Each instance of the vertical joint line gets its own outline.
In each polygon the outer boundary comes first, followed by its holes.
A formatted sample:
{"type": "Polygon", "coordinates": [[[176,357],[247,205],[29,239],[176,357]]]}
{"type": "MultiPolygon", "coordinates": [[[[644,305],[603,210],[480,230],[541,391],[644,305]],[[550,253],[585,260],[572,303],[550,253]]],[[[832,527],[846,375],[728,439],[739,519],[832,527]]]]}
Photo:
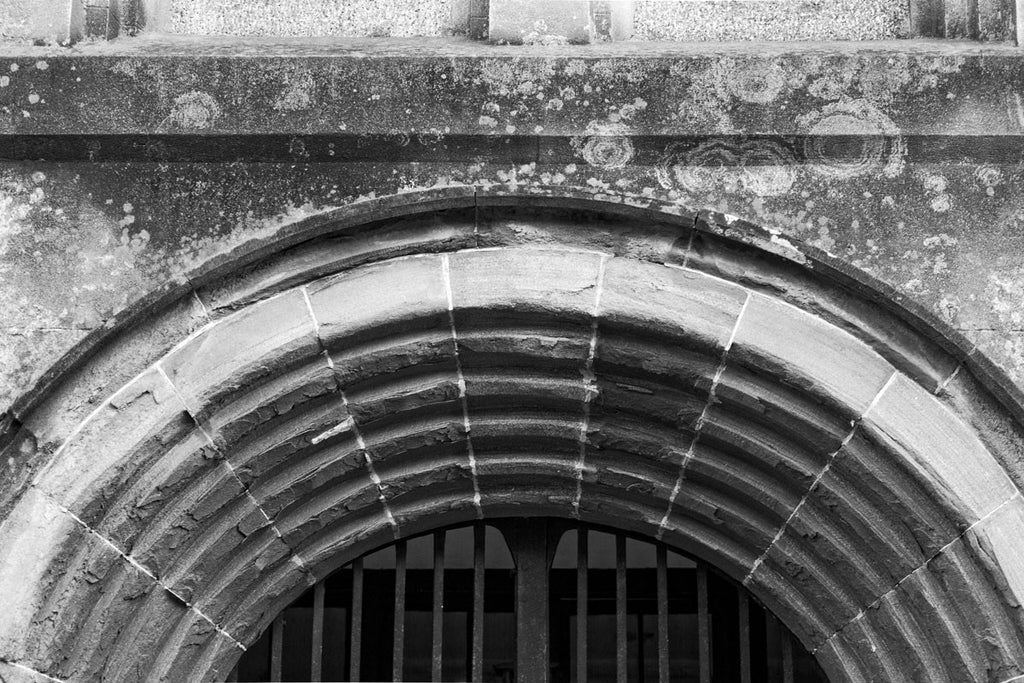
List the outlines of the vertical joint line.
{"type": "Polygon", "coordinates": [[[573,516],[578,519],[582,492],[582,484],[586,457],[591,407],[591,401],[599,394],[594,371],[599,331],[600,309],[607,264],[611,256],[607,254],[601,254],[598,267],[598,272],[595,284],[595,299],[592,311],[591,332],[587,358],[581,371],[583,392],[580,431],[578,437],[579,449],[576,467],[576,490],[573,502],[573,516]]]}
{"type": "MultiPolygon", "coordinates": [[[[284,538],[275,522],[268,514],[265,509],[254,496],[249,487],[244,484],[226,455],[222,453],[222,462],[232,477],[242,489],[245,495],[253,506],[265,520],[267,525],[278,540],[288,548],[291,553],[291,561],[296,564],[302,572],[315,583],[315,576],[299,555],[285,542],[284,538]]],[[[211,442],[215,449],[217,446],[211,442]]]]}
{"type": "Polygon", "coordinates": [[[835,450],[827,455],[825,463],[804,494],[761,555],[756,559],[747,575],[744,579],[743,584],[748,585],[756,571],[766,559],[772,548],[777,544],[821,481],[829,471],[836,458],[851,442],[858,430],[862,422],[877,405],[886,391],[890,388],[900,374],[895,369],[860,416],[850,422],[850,430],[835,450]]]}
{"type": "MultiPolygon", "coordinates": [[[[396,540],[399,536],[398,524],[393,515],[385,494],[382,481],[376,471],[372,457],[357,422],[354,417],[351,417],[352,432],[358,447],[365,457],[368,474],[372,482],[378,491],[378,497],[383,507],[386,520],[391,527],[396,540]]],[[[339,389],[339,394],[341,398],[347,415],[351,416],[348,399],[345,392],[339,389]]]]}
{"type": "Polygon", "coordinates": [[[212,320],[212,315],[209,309],[203,300],[201,299],[195,286],[191,279],[186,278],[194,298],[201,308],[208,322],[212,320]]]}
{"type": "Polygon", "coordinates": [[[450,257],[445,253],[442,257],[442,271],[447,301],[450,330],[454,353],[460,402],[462,411],[464,431],[466,436],[467,454],[474,494],[473,499],[478,519],[483,519],[482,502],[479,485],[475,452],[472,441],[470,417],[468,406],[467,387],[460,357],[458,336],[454,314],[454,300],[451,282],[450,265],[450,257]]]}
{"type": "Polygon", "coordinates": [[[703,427],[706,422],[709,411],[717,401],[717,389],[727,366],[728,355],[734,343],[746,311],[752,298],[752,293],[747,289],[745,298],[729,336],[725,344],[715,373],[708,391],[708,398],[694,426],[694,435],[680,465],[678,476],[670,496],[666,511],[659,525],[656,538],[661,540],[667,527],[671,513],[685,478],[687,468],[694,455],[703,427]]]}
{"type": "Polygon", "coordinates": [[[934,392],[934,395],[938,396],[942,394],[948,386],[957,376],[964,366],[964,361],[961,361],[950,375],[938,386],[934,392]]]}
{"type": "Polygon", "coordinates": [[[683,260],[682,267],[687,268],[688,266],[697,230],[697,222],[699,217],[699,213],[694,215],[692,221],[693,225],[691,226],[689,238],[683,260]]]}

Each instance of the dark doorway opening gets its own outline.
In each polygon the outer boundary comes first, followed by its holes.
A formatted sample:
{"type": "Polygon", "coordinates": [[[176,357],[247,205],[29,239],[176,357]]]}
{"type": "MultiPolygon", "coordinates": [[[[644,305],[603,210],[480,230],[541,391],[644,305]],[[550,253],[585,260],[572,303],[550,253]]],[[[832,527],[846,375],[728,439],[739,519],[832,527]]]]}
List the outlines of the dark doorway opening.
{"type": "Polygon", "coordinates": [[[638,538],[619,531],[553,519],[499,519],[442,530],[404,540],[369,553],[338,570],[290,605],[243,655],[229,680],[246,681],[486,681],[498,683],[612,683],[816,683],[828,681],[815,660],[780,622],[741,587],[709,566],[650,539],[638,538]]]}

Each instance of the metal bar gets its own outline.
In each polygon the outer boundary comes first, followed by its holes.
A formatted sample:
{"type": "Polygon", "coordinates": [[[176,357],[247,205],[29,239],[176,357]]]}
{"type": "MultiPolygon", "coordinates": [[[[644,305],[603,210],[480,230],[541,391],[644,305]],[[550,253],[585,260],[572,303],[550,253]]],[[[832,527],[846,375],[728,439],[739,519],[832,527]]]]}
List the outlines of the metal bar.
{"type": "Polygon", "coordinates": [[[616,537],[616,673],[617,683],[627,683],[628,668],[627,651],[627,614],[626,591],[626,537],[619,533],[616,537]]]}
{"type": "Polygon", "coordinates": [[[794,666],[792,642],[792,637],[787,631],[783,631],[782,636],[783,683],[794,683],[794,666]]]}
{"type": "Polygon", "coordinates": [[[658,622],[657,630],[658,634],[658,661],[659,683],[669,683],[669,645],[668,622],[668,592],[667,569],[667,548],[660,544],[657,548],[657,588],[658,622]]]}
{"type": "Polygon", "coordinates": [[[711,683],[711,652],[710,647],[711,641],[709,611],[707,567],[702,563],[698,563],[697,570],[698,626],[699,675],[700,683],[711,683]]]}
{"type": "Polygon", "coordinates": [[[404,669],[405,604],[406,600],[406,585],[407,579],[406,570],[407,542],[403,540],[396,545],[396,565],[393,646],[393,681],[402,681],[404,669]]]}
{"type": "Polygon", "coordinates": [[[516,519],[511,526],[513,532],[510,545],[516,567],[516,662],[515,675],[516,683],[546,683],[550,680],[549,647],[549,567],[547,530],[548,526],[544,521],[533,519],[516,519]]]}
{"type": "Polygon", "coordinates": [[[483,650],[484,616],[485,574],[485,527],[483,523],[478,523],[474,529],[474,569],[471,660],[471,681],[483,681],[483,650]]]}
{"type": "Polygon", "coordinates": [[[577,579],[576,587],[577,591],[576,602],[577,617],[576,632],[577,647],[576,676],[577,683],[587,683],[588,677],[588,630],[588,610],[589,606],[588,579],[588,530],[581,526],[577,531],[577,579]]]}
{"type": "Polygon", "coordinates": [[[351,681],[360,681],[361,636],[362,626],[363,570],[363,563],[361,558],[354,561],[352,565],[352,593],[350,655],[350,670],[349,677],[351,681]]]}
{"type": "Polygon", "coordinates": [[[637,627],[637,650],[638,672],[638,683],[645,683],[645,679],[646,669],[645,665],[644,630],[644,616],[643,612],[636,613],[637,627]]]}
{"type": "Polygon", "coordinates": [[[273,682],[280,682],[282,677],[283,639],[284,621],[283,614],[277,616],[274,621],[272,626],[271,643],[271,656],[270,679],[273,682]]]}
{"type": "Polygon", "coordinates": [[[442,679],[443,629],[443,603],[444,581],[444,556],[446,532],[441,531],[434,534],[433,583],[432,631],[433,635],[432,654],[432,681],[439,683],[442,679]]]}
{"type": "Polygon", "coordinates": [[[322,677],[323,635],[325,584],[321,581],[315,585],[314,592],[312,635],[311,672],[311,681],[320,682],[322,677]]]}
{"type": "Polygon", "coordinates": [[[744,589],[737,587],[739,611],[740,667],[741,683],[751,683],[751,644],[749,598],[748,594],[744,589]]]}

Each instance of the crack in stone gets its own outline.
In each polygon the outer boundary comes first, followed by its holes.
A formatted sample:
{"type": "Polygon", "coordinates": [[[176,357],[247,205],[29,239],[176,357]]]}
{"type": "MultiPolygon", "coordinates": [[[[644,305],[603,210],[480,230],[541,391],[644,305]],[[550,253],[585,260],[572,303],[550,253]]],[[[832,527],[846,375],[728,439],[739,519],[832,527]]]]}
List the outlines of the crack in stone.
{"type": "Polygon", "coordinates": [[[20,663],[2,658],[0,658],[0,663],[3,663],[15,668],[20,669],[36,676],[39,676],[47,680],[56,683],[68,683],[67,681],[52,676],[32,668],[20,663]]]}
{"type": "Polygon", "coordinates": [[[478,519],[483,519],[482,500],[479,485],[476,459],[471,434],[471,427],[466,386],[459,349],[459,343],[454,314],[454,305],[453,292],[451,284],[450,259],[448,254],[443,254],[442,259],[442,269],[447,302],[449,324],[454,348],[454,356],[464,428],[466,435],[467,452],[474,493],[473,500],[478,519]]]}
{"type": "MultiPolygon", "coordinates": [[[[899,580],[888,590],[859,612],[847,622],[837,629],[817,648],[811,651],[812,656],[818,652],[849,626],[862,619],[867,612],[875,608],[889,596],[899,589],[901,585],[923,569],[954,545],[962,540],[973,529],[989,519],[1016,499],[1023,498],[1019,490],[1008,498],[983,517],[974,522],[952,540],[937,551],[916,568],[899,580]]],[[[1024,679],[1024,676],[1019,676],[1003,683],[1024,679]]]]}
{"type": "Polygon", "coordinates": [[[217,633],[223,636],[244,652],[246,650],[245,646],[198,608],[160,580],[157,575],[127,553],[111,540],[93,528],[69,509],[61,504],[45,491],[34,484],[29,485],[83,528],[113,550],[125,561],[150,579],[188,609],[193,612],[213,627],[217,633]]]}
{"type": "Polygon", "coordinates": [[[302,285],[302,290],[310,318],[314,328],[314,335],[323,354],[327,365],[334,377],[339,397],[341,398],[346,417],[339,425],[315,438],[326,438],[328,433],[351,421],[351,429],[360,450],[365,458],[368,474],[378,493],[378,498],[382,505],[386,520],[391,527],[393,535],[397,539],[400,535],[397,523],[393,515],[387,500],[381,479],[375,470],[374,463],[360,429],[350,410],[350,405],[345,392],[335,372],[335,365],[320,334],[320,324],[315,315],[307,287],[302,285]]]}
{"type": "Polygon", "coordinates": [[[661,540],[667,527],[669,518],[684,481],[687,467],[694,456],[695,449],[699,441],[702,429],[707,419],[707,413],[717,400],[716,395],[717,387],[726,368],[728,355],[734,342],[746,311],[751,300],[753,294],[747,289],[746,297],[737,317],[729,337],[723,349],[720,360],[708,392],[708,399],[694,426],[694,435],[680,465],[679,474],[669,498],[667,509],[659,525],[656,538],[661,540]]]}
{"type": "Polygon", "coordinates": [[[595,289],[595,299],[592,312],[591,335],[588,350],[588,356],[581,371],[584,395],[582,401],[582,416],[579,437],[579,450],[576,468],[576,491],[573,503],[573,516],[578,520],[582,493],[582,487],[586,456],[587,437],[589,429],[591,406],[591,401],[599,394],[594,371],[598,339],[601,301],[607,264],[611,256],[607,254],[602,254],[599,265],[595,289]]]}
{"type": "Polygon", "coordinates": [[[842,450],[851,442],[862,422],[875,407],[883,395],[897,378],[900,371],[894,371],[883,386],[876,394],[861,416],[851,422],[851,428],[849,432],[836,449],[828,455],[825,464],[787,519],[780,527],[775,536],[760,556],[756,559],[747,575],[742,582],[744,586],[749,586],[755,572],[764,562],[770,552],[782,537],[809,498],[815,488],[829,471],[835,459],[842,450]]]}

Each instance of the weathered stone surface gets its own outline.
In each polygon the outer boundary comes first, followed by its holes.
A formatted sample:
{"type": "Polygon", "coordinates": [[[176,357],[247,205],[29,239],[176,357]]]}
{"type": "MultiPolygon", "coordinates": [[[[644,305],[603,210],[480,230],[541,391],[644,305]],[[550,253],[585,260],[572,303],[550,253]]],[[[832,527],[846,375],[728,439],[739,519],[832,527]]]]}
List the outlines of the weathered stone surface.
{"type": "Polygon", "coordinates": [[[891,365],[854,337],[806,313],[759,294],[752,294],[736,330],[734,343],[729,353],[728,362],[741,364],[762,373],[769,372],[784,383],[806,392],[825,402],[852,420],[861,417],[894,371],[891,365]]]}
{"type": "Polygon", "coordinates": [[[277,0],[254,5],[233,3],[228,0],[201,2],[194,0],[168,0],[165,21],[149,28],[175,33],[192,34],[263,36],[419,36],[443,35],[460,29],[464,32],[468,14],[458,18],[454,10],[455,0],[424,0],[381,3],[375,0],[346,0],[326,5],[315,0],[277,0]]]}
{"type": "MultiPolygon", "coordinates": [[[[36,478],[35,485],[90,524],[97,524],[111,509],[116,508],[123,487],[129,486],[149,468],[166,466],[175,460],[164,460],[169,446],[184,440],[197,427],[165,376],[157,370],[150,369],[123,388],[86,420],[58,454],[36,478]]],[[[190,439],[178,452],[183,459],[195,458],[201,468],[207,443],[190,439]]]]}
{"type": "Polygon", "coordinates": [[[712,355],[725,348],[747,295],[741,287],[712,278],[700,273],[659,265],[638,263],[628,259],[612,259],[607,263],[600,307],[602,329],[628,328],[649,330],[648,334],[660,336],[712,355]]]}
{"type": "Polygon", "coordinates": [[[456,311],[456,329],[475,312],[486,312],[487,316],[497,317],[504,313],[511,318],[530,316],[538,320],[553,319],[561,323],[576,323],[589,327],[595,307],[602,257],[596,254],[544,249],[504,249],[495,251],[463,252],[451,256],[450,265],[452,295],[456,311]]]}
{"type": "MultiPolygon", "coordinates": [[[[914,344],[865,312],[880,298],[897,311],[908,296],[964,330],[1020,327],[1018,198],[1024,179],[1017,166],[1019,55],[1003,48],[944,46],[741,49],[594,48],[583,57],[567,48],[536,48],[532,53],[421,43],[413,59],[402,45],[268,48],[219,46],[186,40],[168,54],[155,41],[63,53],[26,50],[1,63],[9,83],[0,89],[1,125],[13,151],[0,172],[3,225],[0,291],[4,327],[94,329],[146,305],[145,292],[192,277],[226,327],[275,302],[266,296],[330,272],[319,302],[338,322],[331,350],[341,388],[351,389],[371,427],[400,529],[475,517],[464,457],[465,428],[449,375],[454,356],[440,256],[420,259],[438,266],[420,279],[403,270],[342,294],[343,269],[408,252],[411,243],[436,252],[480,244],[594,249],[610,255],[606,276],[628,259],[648,262],[623,269],[623,320],[599,319],[595,379],[583,375],[592,337],[588,285],[565,288],[552,303],[547,286],[599,270],[527,248],[510,269],[504,253],[452,254],[449,264],[480,258],[472,286],[503,290],[455,297],[459,355],[471,375],[494,363],[556,379],[520,401],[510,383],[485,381],[473,387],[495,402],[473,407],[470,436],[480,444],[486,512],[572,515],[583,416],[568,409],[585,381],[599,383],[590,427],[617,432],[595,436],[581,518],[651,534],[666,511],[665,495],[718,366],[724,334],[707,335],[699,354],[662,355],[681,339],[676,301],[699,293],[687,282],[642,291],[661,261],[696,256],[694,281],[722,276],[734,287],[798,302],[801,312],[844,333],[895,366],[915,368],[891,407],[929,427],[870,417],[835,461],[836,479],[822,479],[848,505],[905,517],[908,533],[872,518],[837,530],[826,509],[837,500],[817,496],[749,583],[813,646],[853,610],[893,567],[910,568],[914,542],[930,557],[986,512],[996,449],[1003,464],[1015,462],[1016,435],[970,386],[952,381],[939,399],[930,397],[967,349],[951,330],[933,326],[922,308],[899,313],[928,343],[914,344]],[[648,245],[615,231],[588,239],[551,223],[535,230],[469,225],[466,214],[505,193],[511,202],[616,204],[687,227],[706,206],[742,215],[772,227],[753,236],[750,226],[723,216],[714,235],[756,245],[760,259],[781,258],[863,303],[848,309],[763,270],[746,272],[727,256],[668,241],[672,231],[659,227],[648,245]],[[381,222],[351,235],[338,219],[384,221],[435,185],[459,192],[460,228],[416,228],[375,251],[370,244],[381,222]],[[352,243],[317,260],[314,241],[274,263],[270,253],[322,235],[352,243]],[[393,319],[349,311],[391,294],[409,297],[393,319]],[[814,254],[806,243],[825,249],[895,285],[891,291],[814,254]],[[864,551],[868,538],[892,530],[902,547],[893,566],[891,541],[864,551]],[[874,570],[834,591],[833,583],[863,560],[874,570]],[[291,86],[308,76],[315,85],[305,108],[291,86]],[[420,383],[435,362],[449,378],[420,383]],[[228,270],[251,268],[237,282],[219,280],[228,270]],[[631,329],[646,339],[619,346],[631,329]],[[835,555],[840,540],[858,557],[835,555]]],[[[182,372],[227,399],[200,415],[226,443],[252,446],[253,470],[238,472],[281,527],[285,544],[224,471],[196,481],[199,536],[185,540],[169,575],[188,595],[221,595],[209,605],[241,625],[261,620],[274,598],[245,600],[273,582],[253,567],[273,572],[281,596],[305,579],[290,551],[307,552],[319,568],[391,533],[377,487],[363,470],[351,428],[311,443],[342,418],[311,322],[294,341],[302,351],[269,369],[258,352],[242,370],[220,362],[242,335],[226,335],[201,362],[181,362],[182,372]],[[261,422],[246,442],[246,420],[261,422]]],[[[814,470],[807,443],[835,444],[870,392],[844,382],[860,352],[790,359],[828,387],[764,388],[755,380],[793,379],[775,368],[743,367],[737,342],[684,484],[696,492],[669,515],[665,537],[743,578],[814,470]]],[[[949,628],[961,640],[981,631],[998,681],[1016,674],[1006,662],[1020,661],[1016,598],[987,544],[981,525],[935,559],[966,626],[949,628]]],[[[927,668],[927,658],[900,654],[944,617],[917,597],[922,614],[884,616],[848,641],[869,680],[894,669],[888,655],[908,657],[908,677],[927,668]],[[901,635],[874,654],[871,639],[898,626],[901,635]]],[[[161,662],[191,656],[170,649],[210,633],[178,625],[161,662]]],[[[98,589],[74,592],[78,574],[68,574],[71,593],[84,595],[81,614],[107,614],[98,589]]],[[[146,469],[125,491],[132,500],[158,471],[146,469]]],[[[16,337],[9,355],[21,359],[32,338],[16,337]]],[[[697,328],[717,313],[712,305],[690,317],[697,328]]],[[[81,648],[115,635],[83,631],[81,648]]],[[[77,422],[49,414],[56,434],[77,422]]],[[[1019,353],[997,341],[1007,368],[1019,353]]],[[[985,368],[968,363],[961,371],[986,380],[985,368]]],[[[762,337],[778,336],[766,312],[762,337]]],[[[809,333],[790,336],[793,346],[816,339],[809,333]]]]}
{"type": "Polygon", "coordinates": [[[591,42],[594,36],[595,29],[591,15],[591,0],[490,0],[489,38],[493,42],[554,45],[570,43],[578,44],[591,42]]]}
{"type": "Polygon", "coordinates": [[[332,351],[344,342],[346,346],[399,332],[448,327],[448,308],[442,259],[434,255],[418,257],[406,257],[372,265],[311,284],[308,288],[311,305],[319,327],[319,335],[324,345],[332,351]]]}
{"type": "Polygon", "coordinates": [[[0,681],[4,681],[4,683],[47,683],[53,680],[52,678],[41,673],[33,671],[30,667],[14,663],[4,662],[0,662],[0,681]]]}
{"type": "Polygon", "coordinates": [[[1006,592],[1005,599],[1016,605],[1018,613],[1024,614],[1024,548],[1021,543],[1024,533],[1024,502],[1019,493],[1004,505],[996,509],[968,532],[975,538],[978,545],[988,555],[994,567],[998,567],[1004,581],[1006,592]]]}
{"type": "Polygon", "coordinates": [[[909,30],[909,3],[890,0],[829,0],[812,4],[804,3],[782,3],[765,0],[749,0],[739,3],[722,0],[637,0],[635,18],[637,37],[649,40],[704,41],[740,40],[753,41],[840,40],[875,40],[907,37],[909,30]]]}
{"type": "Polygon", "coordinates": [[[0,658],[11,662],[25,661],[29,654],[36,655],[36,649],[45,650],[45,644],[35,645],[40,636],[27,633],[25,629],[45,599],[45,587],[52,583],[51,567],[61,561],[60,550],[70,538],[83,543],[85,531],[39,491],[30,488],[21,497],[16,505],[0,526],[0,533],[5,551],[0,557],[0,584],[8,597],[5,611],[8,617],[0,622],[0,658]],[[40,543],[38,539],[53,539],[57,541],[48,544],[40,543]]]}
{"type": "Polygon", "coordinates": [[[89,360],[89,364],[71,369],[70,376],[63,377],[58,391],[42,405],[35,407],[28,425],[35,435],[41,450],[52,451],[106,398],[207,322],[207,317],[201,303],[192,296],[187,294],[164,310],[152,311],[133,325],[115,347],[101,347],[89,360]]]}
{"type": "Polygon", "coordinates": [[[934,486],[932,497],[942,491],[958,502],[966,524],[982,519],[1018,491],[1003,469],[987,450],[974,431],[935,397],[905,377],[897,377],[862,422],[862,429],[917,470],[915,474],[934,486]]]}
{"type": "MultiPolygon", "coordinates": [[[[937,498],[927,484],[919,479],[915,465],[892,457],[883,445],[868,437],[858,428],[853,437],[834,458],[828,472],[823,475],[820,486],[811,495],[829,506],[835,497],[849,495],[854,497],[863,496],[867,507],[861,509],[864,513],[873,508],[887,511],[889,518],[899,520],[896,531],[887,539],[890,543],[904,542],[912,557],[917,554],[912,549],[918,545],[926,556],[930,557],[939,552],[962,531],[955,502],[937,498]],[[905,533],[912,534],[913,542],[906,538],[905,533]]],[[[872,524],[885,524],[868,516],[872,524]]]]}
{"type": "Polygon", "coordinates": [[[320,349],[314,326],[305,297],[301,291],[293,291],[249,307],[239,315],[215,322],[160,361],[160,367],[170,379],[193,415],[202,420],[217,407],[217,403],[247,385],[272,375],[303,359],[316,355],[320,349]]]}
{"type": "MultiPolygon", "coordinates": [[[[429,210],[425,215],[398,216],[394,220],[367,225],[351,225],[334,234],[303,243],[282,252],[277,251],[241,273],[230,274],[199,290],[199,296],[211,310],[217,311],[246,304],[308,279],[315,279],[375,261],[381,261],[410,254],[451,251],[476,246],[474,211],[454,209],[442,215],[429,210]]],[[[338,215],[337,222],[343,225],[352,218],[338,215]]],[[[331,230],[331,220],[326,220],[322,230],[331,230]]]]}
{"type": "Polygon", "coordinates": [[[529,205],[493,206],[483,205],[477,211],[477,245],[482,248],[505,246],[572,245],[581,249],[605,252],[611,255],[664,263],[678,243],[686,244],[691,233],[688,226],[654,222],[642,215],[604,215],[583,209],[560,215],[553,215],[550,208],[571,209],[573,202],[567,198],[543,203],[539,199],[529,205]]]}

